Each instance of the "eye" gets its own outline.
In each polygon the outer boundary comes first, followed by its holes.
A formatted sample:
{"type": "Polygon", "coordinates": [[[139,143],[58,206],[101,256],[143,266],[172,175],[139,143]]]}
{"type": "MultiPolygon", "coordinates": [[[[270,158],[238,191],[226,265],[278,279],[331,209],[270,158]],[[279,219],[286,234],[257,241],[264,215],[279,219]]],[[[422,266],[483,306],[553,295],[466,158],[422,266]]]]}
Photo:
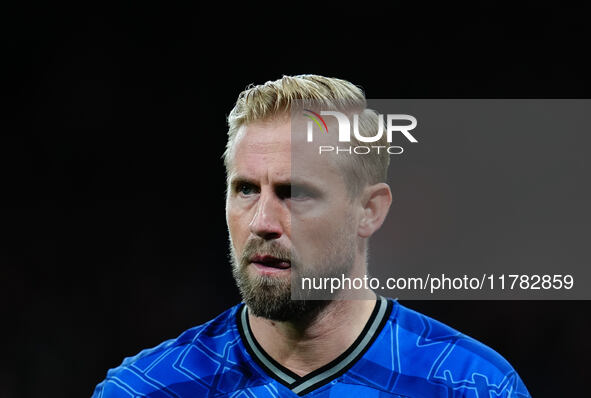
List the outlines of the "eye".
{"type": "Polygon", "coordinates": [[[292,186],[291,188],[290,197],[293,199],[300,200],[311,197],[311,192],[309,192],[306,188],[298,186],[292,186]]]}
{"type": "Polygon", "coordinates": [[[257,187],[252,184],[246,183],[238,183],[236,186],[235,191],[239,194],[246,196],[252,195],[258,193],[258,191],[257,187]]]}
{"type": "Polygon", "coordinates": [[[284,185],[286,186],[281,186],[277,188],[277,196],[282,199],[303,200],[313,197],[313,192],[305,187],[298,185],[284,185]]]}

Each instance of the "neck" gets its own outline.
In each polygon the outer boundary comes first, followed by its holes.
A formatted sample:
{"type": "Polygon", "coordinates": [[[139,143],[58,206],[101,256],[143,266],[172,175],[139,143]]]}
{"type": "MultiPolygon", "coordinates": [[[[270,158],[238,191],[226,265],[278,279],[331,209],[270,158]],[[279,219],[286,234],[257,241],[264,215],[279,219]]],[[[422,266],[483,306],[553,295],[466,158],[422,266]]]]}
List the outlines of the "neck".
{"type": "Polygon", "coordinates": [[[252,333],[261,346],[273,359],[299,376],[303,376],[319,368],[335,359],[344,352],[356,339],[360,335],[370,316],[375,306],[375,294],[371,292],[372,299],[364,300],[336,300],[332,301],[318,313],[309,319],[294,321],[280,322],[254,316],[248,312],[252,333]]]}

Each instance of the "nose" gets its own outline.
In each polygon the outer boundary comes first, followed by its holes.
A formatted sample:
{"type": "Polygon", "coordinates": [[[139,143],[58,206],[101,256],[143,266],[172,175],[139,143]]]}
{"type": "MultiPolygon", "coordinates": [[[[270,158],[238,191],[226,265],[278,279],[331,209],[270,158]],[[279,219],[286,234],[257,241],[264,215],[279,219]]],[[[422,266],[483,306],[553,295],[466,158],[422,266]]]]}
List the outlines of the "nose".
{"type": "Polygon", "coordinates": [[[280,238],[283,234],[282,217],[284,217],[280,200],[273,193],[262,191],[260,194],[254,216],[249,226],[252,233],[266,240],[272,240],[280,238]]]}

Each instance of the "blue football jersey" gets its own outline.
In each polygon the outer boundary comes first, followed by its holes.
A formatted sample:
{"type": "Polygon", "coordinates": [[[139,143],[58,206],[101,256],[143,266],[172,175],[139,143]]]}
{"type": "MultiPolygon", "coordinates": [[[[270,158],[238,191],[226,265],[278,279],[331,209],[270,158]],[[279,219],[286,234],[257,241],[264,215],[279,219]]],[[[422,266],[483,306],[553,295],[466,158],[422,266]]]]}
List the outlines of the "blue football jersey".
{"type": "Polygon", "coordinates": [[[253,336],[249,325],[246,306],[242,303],[231,308],[209,322],[185,331],[180,336],[124,360],[120,367],[108,370],[106,379],[96,387],[92,398],[133,397],[174,398],[217,397],[339,397],[468,398],[525,398],[530,396],[520,377],[506,360],[489,347],[437,321],[408,308],[393,300],[379,297],[370,318],[361,334],[345,352],[333,361],[302,378],[277,362],[267,354],[253,336]]]}

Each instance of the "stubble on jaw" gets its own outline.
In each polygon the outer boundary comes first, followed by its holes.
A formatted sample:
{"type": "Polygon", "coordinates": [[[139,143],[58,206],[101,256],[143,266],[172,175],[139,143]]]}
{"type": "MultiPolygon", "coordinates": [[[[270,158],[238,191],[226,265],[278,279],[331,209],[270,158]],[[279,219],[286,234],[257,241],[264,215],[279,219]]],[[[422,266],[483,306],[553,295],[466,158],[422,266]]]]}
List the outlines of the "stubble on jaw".
{"type": "Polygon", "coordinates": [[[230,258],[232,265],[232,272],[243,301],[244,301],[253,315],[280,322],[301,319],[318,312],[324,305],[322,301],[312,300],[292,300],[291,293],[291,276],[278,277],[265,275],[250,275],[248,271],[249,260],[253,254],[267,254],[277,258],[285,259],[291,261],[291,273],[296,268],[291,253],[272,243],[256,240],[250,240],[245,247],[244,251],[239,260],[230,241],[230,258]]]}
{"type": "Polygon", "coordinates": [[[229,252],[233,275],[242,298],[253,315],[275,321],[283,321],[303,322],[310,321],[317,317],[332,301],[333,297],[321,300],[308,298],[312,292],[296,288],[292,293],[292,281],[299,281],[301,277],[318,278],[337,277],[350,274],[353,267],[355,245],[350,242],[351,233],[345,229],[339,231],[333,242],[327,243],[325,260],[312,266],[304,266],[293,252],[282,247],[276,242],[272,242],[257,238],[250,239],[246,244],[244,249],[239,259],[230,238],[229,252]],[[263,275],[251,275],[248,271],[250,258],[255,254],[267,254],[277,258],[289,260],[291,264],[290,275],[286,277],[263,275]],[[297,294],[297,299],[292,299],[292,294],[297,294]]]}

